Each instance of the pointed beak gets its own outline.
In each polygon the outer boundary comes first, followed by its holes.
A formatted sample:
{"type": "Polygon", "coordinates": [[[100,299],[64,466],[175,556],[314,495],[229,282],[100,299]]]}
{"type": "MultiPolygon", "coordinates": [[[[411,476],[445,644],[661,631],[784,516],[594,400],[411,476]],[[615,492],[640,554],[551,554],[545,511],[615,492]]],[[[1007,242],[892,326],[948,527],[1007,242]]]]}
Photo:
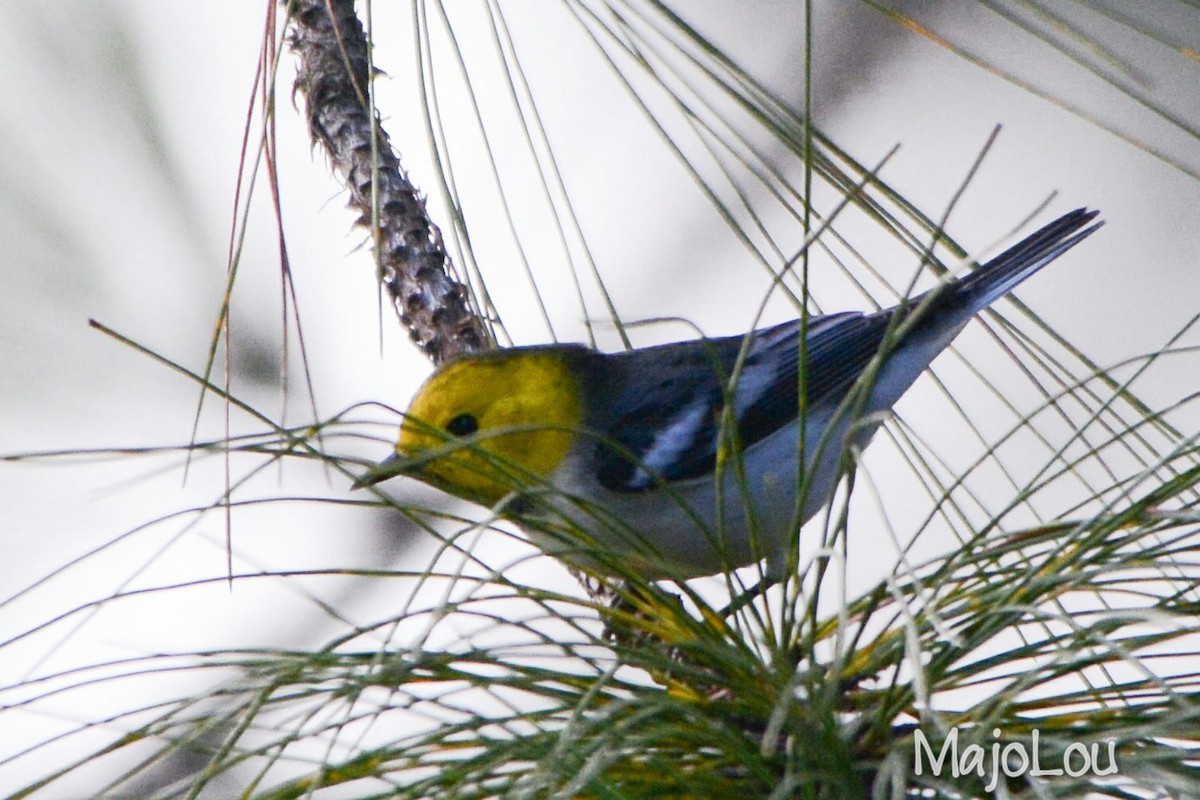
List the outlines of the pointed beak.
{"type": "Polygon", "coordinates": [[[408,474],[411,470],[412,464],[411,459],[407,459],[398,452],[394,452],[385,459],[362,475],[352,484],[351,489],[355,490],[371,486],[397,476],[408,474]]]}

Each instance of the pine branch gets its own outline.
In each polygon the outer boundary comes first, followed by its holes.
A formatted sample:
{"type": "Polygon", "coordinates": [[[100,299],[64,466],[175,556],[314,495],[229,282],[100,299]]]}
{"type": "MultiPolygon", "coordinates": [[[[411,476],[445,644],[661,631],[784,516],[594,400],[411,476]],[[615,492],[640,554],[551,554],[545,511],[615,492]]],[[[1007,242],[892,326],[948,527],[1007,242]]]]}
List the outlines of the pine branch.
{"type": "Polygon", "coordinates": [[[350,193],[350,206],[360,214],[358,222],[371,230],[381,282],[388,292],[402,323],[409,329],[411,337],[436,365],[459,354],[491,347],[491,339],[480,316],[471,308],[466,288],[451,275],[452,264],[437,226],[429,219],[425,202],[408,178],[368,100],[371,70],[367,41],[351,0],[292,0],[290,46],[300,59],[294,90],[305,97],[309,129],[314,142],[324,149],[336,173],[345,181],[350,193]]]}

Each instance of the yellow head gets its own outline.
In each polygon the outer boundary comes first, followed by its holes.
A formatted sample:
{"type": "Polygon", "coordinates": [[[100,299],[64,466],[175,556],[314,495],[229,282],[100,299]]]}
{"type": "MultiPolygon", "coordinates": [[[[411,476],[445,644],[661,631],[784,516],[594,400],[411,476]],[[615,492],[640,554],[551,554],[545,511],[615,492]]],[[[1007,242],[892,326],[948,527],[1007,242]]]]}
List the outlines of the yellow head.
{"type": "Polygon", "coordinates": [[[526,348],[492,351],[455,360],[434,373],[418,391],[409,408],[395,450],[404,459],[433,456],[412,473],[452,493],[491,504],[522,484],[522,476],[536,480],[550,477],[569,451],[581,414],[579,383],[570,369],[569,357],[554,348],[526,348]],[[455,446],[455,438],[470,439],[470,444],[455,446]]]}

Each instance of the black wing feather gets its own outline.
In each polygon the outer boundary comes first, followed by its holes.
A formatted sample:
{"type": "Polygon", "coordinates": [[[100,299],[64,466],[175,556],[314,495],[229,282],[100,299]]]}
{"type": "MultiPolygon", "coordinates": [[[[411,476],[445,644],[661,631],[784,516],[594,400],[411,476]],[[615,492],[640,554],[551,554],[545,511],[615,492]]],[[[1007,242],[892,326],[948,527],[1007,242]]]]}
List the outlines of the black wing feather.
{"type": "MultiPolygon", "coordinates": [[[[744,339],[736,336],[667,347],[675,349],[653,348],[608,356],[624,375],[623,389],[612,396],[610,407],[619,411],[602,425],[607,441],[598,442],[596,456],[600,484],[614,491],[631,492],[650,490],[660,481],[682,481],[708,474],[716,468],[718,422],[726,399],[725,389],[744,339]],[[693,438],[686,446],[673,448],[671,462],[648,469],[645,463],[663,431],[675,423],[686,423],[685,414],[695,414],[698,406],[704,409],[693,438]],[[650,377],[656,372],[662,377],[656,382],[650,377]]],[[[795,321],[759,331],[743,365],[742,377],[769,369],[765,384],[753,387],[755,397],[748,402],[738,402],[750,389],[740,386],[734,395],[740,446],[748,448],[795,420],[799,399],[799,323],[795,321]]],[[[880,347],[891,313],[869,315],[849,312],[810,318],[808,337],[807,402],[811,408],[827,402],[837,405],[880,347]]]]}
{"type": "MultiPolygon", "coordinates": [[[[659,481],[679,481],[702,476],[716,468],[718,422],[726,397],[725,389],[744,340],[737,336],[599,357],[613,368],[604,387],[592,387],[610,400],[604,407],[616,410],[611,417],[593,421],[608,440],[598,445],[599,480],[610,490],[630,492],[650,489],[659,481]],[[661,375],[657,384],[648,376],[661,375]]],[[[1101,222],[1085,228],[1097,215],[1081,208],[1054,221],[956,283],[940,286],[897,307],[867,315],[856,312],[811,317],[807,334],[806,388],[808,408],[837,406],[877,352],[896,313],[906,315],[920,307],[919,333],[910,330],[908,336],[940,332],[952,338],[971,316],[1096,230],[1101,222]]],[[[795,321],[756,332],[733,398],[740,444],[747,449],[795,420],[799,401],[799,323],[795,321]]],[[[947,341],[932,340],[929,346],[946,345],[947,341]]]]}

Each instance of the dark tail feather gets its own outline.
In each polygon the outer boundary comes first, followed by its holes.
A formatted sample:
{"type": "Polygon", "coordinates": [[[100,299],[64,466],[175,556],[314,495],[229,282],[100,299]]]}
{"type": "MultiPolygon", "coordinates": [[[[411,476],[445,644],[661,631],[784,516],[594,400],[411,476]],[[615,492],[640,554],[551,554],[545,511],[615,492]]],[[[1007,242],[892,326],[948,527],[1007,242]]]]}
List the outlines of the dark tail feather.
{"type": "Polygon", "coordinates": [[[1062,216],[1002,253],[960,280],[955,287],[966,299],[973,315],[1009,292],[1024,280],[1090,235],[1105,223],[1101,221],[1085,228],[1100,212],[1081,208],[1062,216]]]}

